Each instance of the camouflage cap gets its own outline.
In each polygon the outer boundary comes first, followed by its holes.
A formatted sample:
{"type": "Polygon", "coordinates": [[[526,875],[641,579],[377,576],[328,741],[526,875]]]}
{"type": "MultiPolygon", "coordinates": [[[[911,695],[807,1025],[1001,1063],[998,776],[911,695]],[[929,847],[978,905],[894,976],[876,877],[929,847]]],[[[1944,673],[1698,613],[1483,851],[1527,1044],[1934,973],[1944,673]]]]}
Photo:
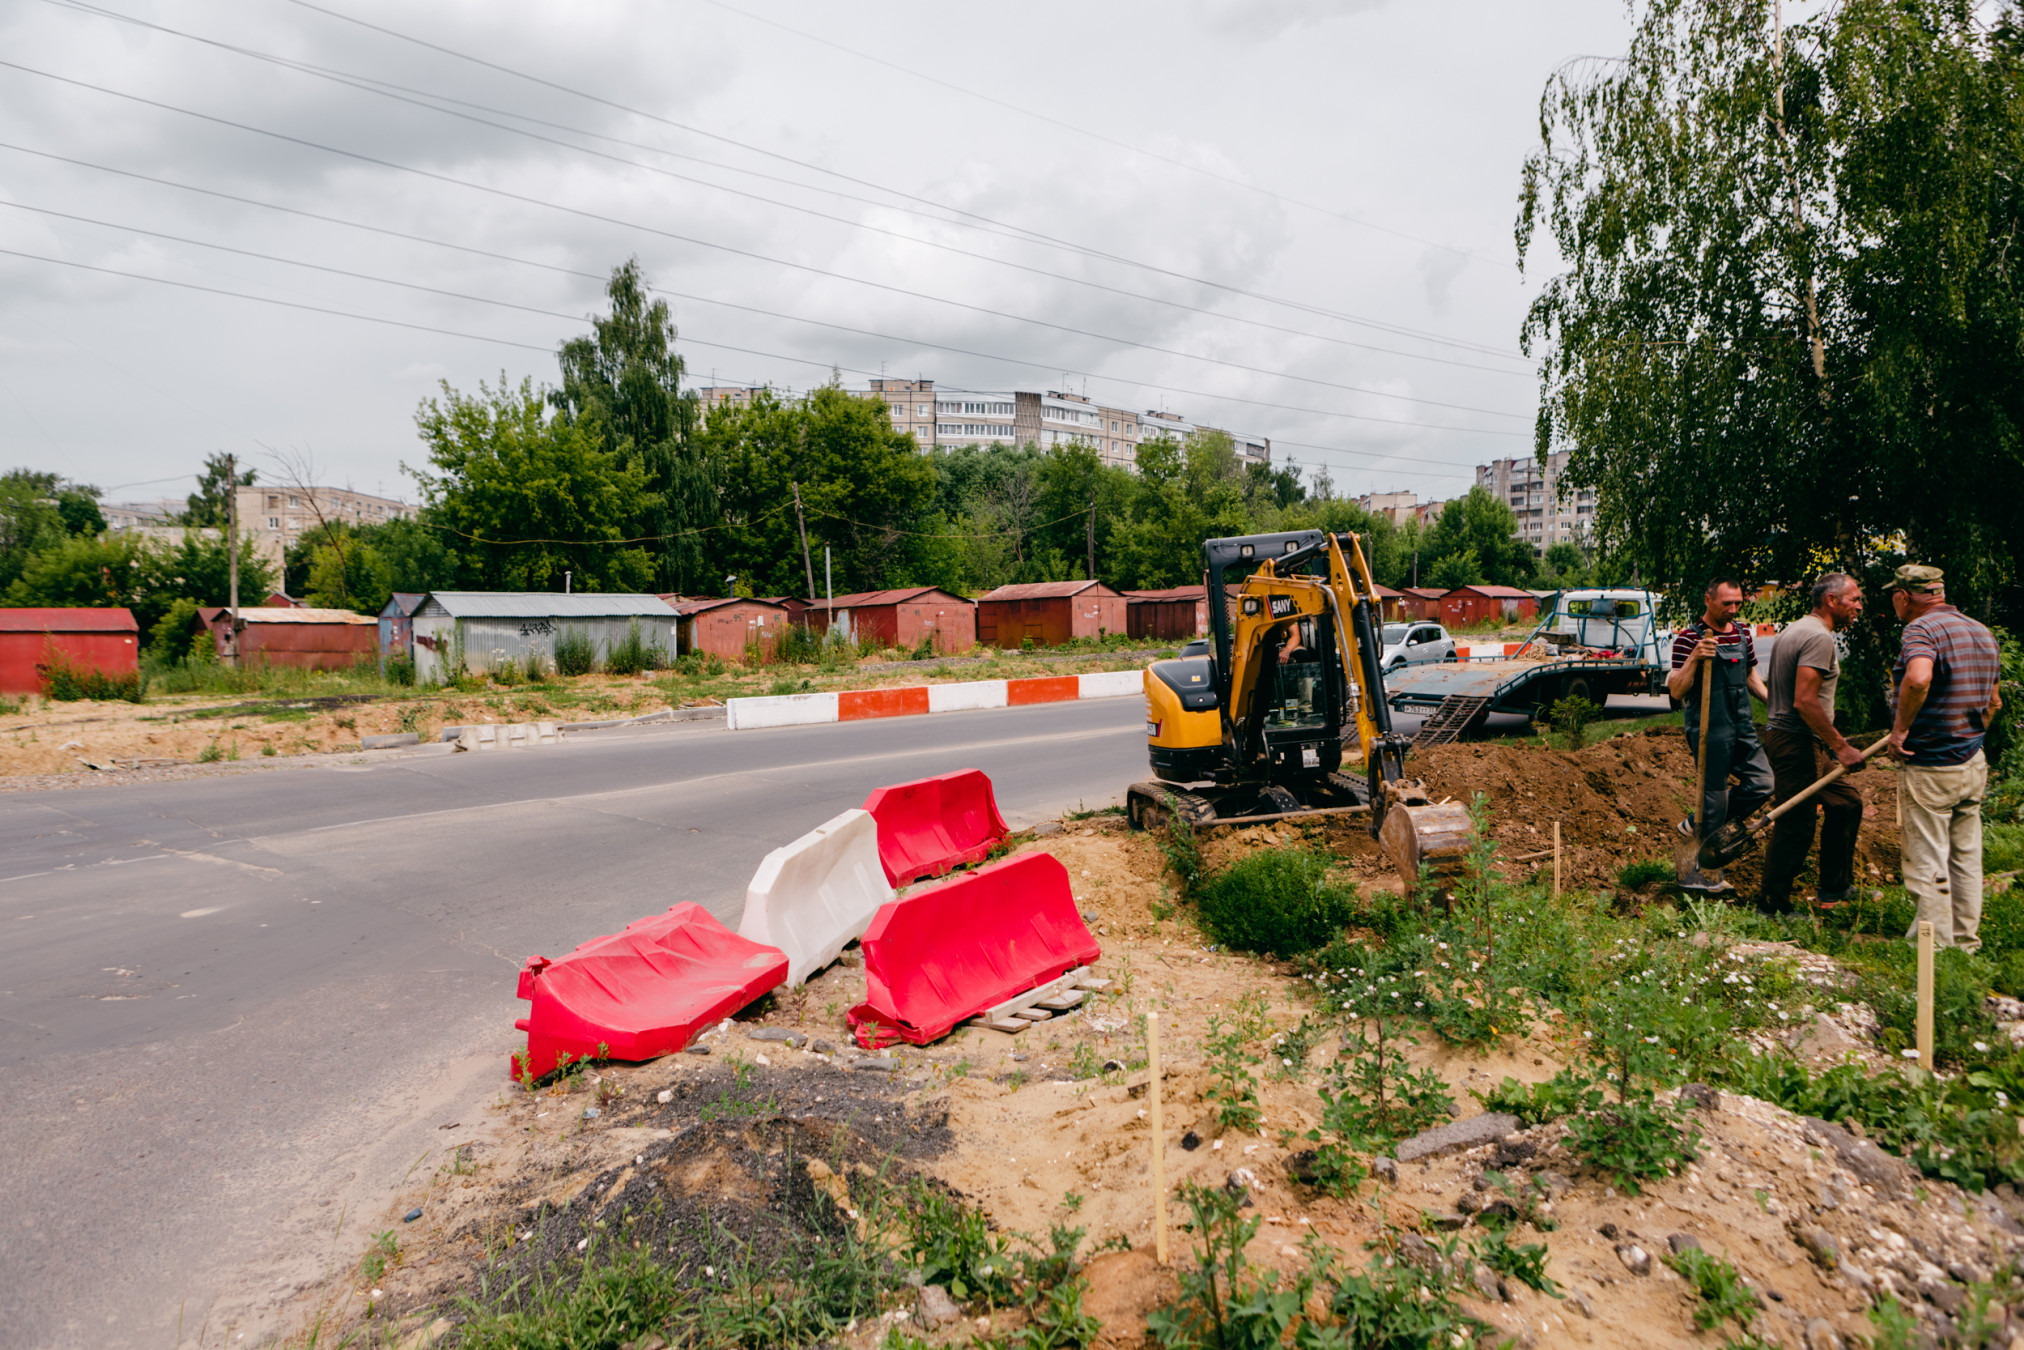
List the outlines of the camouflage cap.
{"type": "Polygon", "coordinates": [[[1944,593],[1943,574],[1941,569],[1924,565],[1906,564],[1896,569],[1893,580],[1886,586],[1885,590],[1900,590],[1914,594],[1944,593]]]}

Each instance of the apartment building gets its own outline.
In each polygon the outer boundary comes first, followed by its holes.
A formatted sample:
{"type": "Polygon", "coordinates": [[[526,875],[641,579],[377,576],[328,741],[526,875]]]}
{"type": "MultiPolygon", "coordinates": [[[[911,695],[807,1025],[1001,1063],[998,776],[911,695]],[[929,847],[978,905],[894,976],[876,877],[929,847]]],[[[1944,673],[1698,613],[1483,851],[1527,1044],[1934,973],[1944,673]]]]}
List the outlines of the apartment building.
{"type": "Polygon", "coordinates": [[[938,418],[934,381],[925,379],[907,380],[879,378],[871,380],[868,397],[886,402],[894,430],[914,436],[917,448],[930,451],[938,445],[938,418]]]}
{"type": "Polygon", "coordinates": [[[1416,492],[1388,492],[1384,493],[1366,493],[1356,499],[1359,507],[1370,514],[1388,519],[1394,526],[1402,526],[1418,518],[1419,501],[1416,492]]]}
{"type": "Polygon", "coordinates": [[[136,502],[100,503],[100,512],[109,530],[118,531],[168,526],[187,508],[186,500],[179,498],[159,498],[136,502]]]}
{"type": "Polygon", "coordinates": [[[1476,483],[1508,503],[1518,520],[1517,536],[1541,550],[1563,541],[1586,545],[1592,533],[1594,498],[1592,490],[1569,491],[1564,500],[1559,490],[1570,452],[1553,452],[1543,465],[1535,456],[1499,460],[1476,468],[1476,483]]]}
{"type": "Polygon", "coordinates": [[[712,412],[720,408],[731,407],[742,408],[750,406],[755,396],[768,386],[749,387],[733,386],[705,386],[691,389],[699,398],[702,415],[705,421],[712,412]]]}
{"type": "Polygon", "coordinates": [[[984,447],[995,443],[1010,446],[1019,443],[1016,412],[1018,395],[1011,391],[945,391],[937,394],[935,401],[935,443],[944,448],[963,446],[984,447]]]}
{"type": "Polygon", "coordinates": [[[1140,440],[1151,440],[1165,437],[1184,443],[1200,432],[1219,432],[1230,437],[1241,465],[1261,464],[1269,467],[1271,460],[1271,444],[1269,438],[1249,435],[1194,423],[1179,414],[1162,410],[1148,410],[1141,415],[1140,440]]]}
{"type": "Polygon", "coordinates": [[[324,486],[302,488],[257,484],[234,489],[240,534],[253,542],[257,552],[278,569],[282,566],[286,551],[304,531],[339,521],[355,526],[382,524],[394,519],[412,518],[415,508],[398,500],[324,486]]]}

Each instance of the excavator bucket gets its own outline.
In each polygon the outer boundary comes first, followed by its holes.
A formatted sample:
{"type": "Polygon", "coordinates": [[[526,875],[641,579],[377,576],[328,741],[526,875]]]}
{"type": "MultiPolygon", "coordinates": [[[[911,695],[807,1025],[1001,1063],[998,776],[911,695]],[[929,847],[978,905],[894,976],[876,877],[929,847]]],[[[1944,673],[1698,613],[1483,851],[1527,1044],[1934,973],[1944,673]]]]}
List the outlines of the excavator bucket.
{"type": "Polygon", "coordinates": [[[1387,785],[1387,802],[1378,834],[1380,849],[1392,860],[1410,890],[1418,885],[1423,867],[1443,894],[1448,893],[1462,874],[1475,839],[1474,824],[1465,806],[1451,801],[1433,803],[1417,780],[1387,785]]]}

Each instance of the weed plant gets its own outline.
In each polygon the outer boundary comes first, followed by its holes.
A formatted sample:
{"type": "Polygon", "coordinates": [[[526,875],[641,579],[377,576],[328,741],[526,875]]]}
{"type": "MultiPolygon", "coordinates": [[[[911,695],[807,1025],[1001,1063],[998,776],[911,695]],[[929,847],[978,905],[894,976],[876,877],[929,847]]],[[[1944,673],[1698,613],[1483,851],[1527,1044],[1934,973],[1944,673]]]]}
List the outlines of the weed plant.
{"type": "Polygon", "coordinates": [[[554,647],[555,666],[559,675],[573,677],[588,674],[594,669],[596,661],[595,645],[587,630],[580,628],[563,628],[556,636],[554,647]]]}
{"type": "Polygon", "coordinates": [[[1729,1261],[1698,1248],[1691,1247],[1663,1258],[1666,1264],[1682,1276],[1699,1296],[1693,1315],[1694,1325],[1701,1331],[1712,1330],[1731,1320],[1746,1333],[1757,1314],[1759,1306],[1756,1292],[1747,1284],[1729,1261]]]}
{"type": "Polygon", "coordinates": [[[1496,1230],[1487,1233],[1475,1243],[1474,1255],[1494,1272],[1516,1280],[1534,1290],[1554,1298],[1563,1298],[1558,1285],[1546,1275],[1549,1252],[1545,1244],[1513,1244],[1507,1231],[1496,1230]]]}
{"type": "Polygon", "coordinates": [[[1292,956],[1321,947],[1339,934],[1357,913],[1354,888],[1328,881],[1329,861],[1317,854],[1299,848],[1275,848],[1252,853],[1194,889],[1201,929],[1218,944],[1242,951],[1292,956]]]}
{"type": "Polygon", "coordinates": [[[664,668],[667,664],[666,654],[660,645],[645,638],[638,618],[629,619],[625,636],[609,645],[604,664],[606,672],[615,676],[632,677],[647,671],[664,668]]]}
{"type": "Polygon", "coordinates": [[[1179,1192],[1192,1217],[1181,1228],[1193,1236],[1193,1260],[1177,1270],[1179,1293],[1172,1303],[1147,1315],[1152,1339],[1166,1350],[1275,1350],[1289,1341],[1298,1350],[1343,1350],[1347,1347],[1415,1348],[1471,1344],[1494,1329],[1463,1311],[1456,1302],[1447,1275],[1452,1263],[1442,1259],[1421,1263],[1379,1251],[1362,1272],[1342,1269],[1333,1250],[1311,1238],[1307,1245],[1308,1267],[1290,1275],[1252,1270],[1244,1252],[1263,1220],[1243,1217],[1240,1197],[1189,1182],[1179,1192]]]}
{"type": "Polygon", "coordinates": [[[1548,721],[1561,736],[1563,741],[1562,749],[1576,752],[1582,748],[1587,728],[1602,715],[1602,706],[1580,695],[1569,695],[1554,702],[1547,710],[1548,721]]]}
{"type": "Polygon", "coordinates": [[[1240,1021],[1234,1025],[1221,1016],[1212,1016],[1208,1022],[1206,1042],[1213,1084],[1205,1095],[1216,1104],[1216,1117],[1219,1132],[1236,1131],[1248,1133],[1257,1131],[1262,1122],[1256,1083],[1251,1071],[1261,1058],[1249,1049],[1254,1039],[1251,1028],[1240,1021]]]}
{"type": "Polygon", "coordinates": [[[80,668],[71,664],[59,655],[53,655],[49,661],[37,665],[36,670],[43,683],[46,696],[53,701],[111,701],[144,702],[149,682],[149,673],[143,668],[130,675],[114,675],[94,667],[80,668]]]}
{"type": "Polygon", "coordinates": [[[1562,1068],[1551,1080],[1527,1086],[1508,1076],[1488,1094],[1470,1090],[1486,1112],[1506,1112],[1517,1117],[1523,1127],[1527,1128],[1575,1113],[1595,1110],[1603,1104],[1605,1094],[1595,1082],[1572,1069],[1562,1068]]]}

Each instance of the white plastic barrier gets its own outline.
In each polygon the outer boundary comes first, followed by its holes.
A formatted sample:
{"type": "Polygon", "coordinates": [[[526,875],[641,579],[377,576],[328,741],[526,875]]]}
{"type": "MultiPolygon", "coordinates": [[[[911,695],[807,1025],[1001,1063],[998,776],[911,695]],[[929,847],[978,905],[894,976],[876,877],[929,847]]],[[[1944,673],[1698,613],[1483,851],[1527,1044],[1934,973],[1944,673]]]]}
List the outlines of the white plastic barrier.
{"type": "Polygon", "coordinates": [[[1134,696],[1143,693],[1145,677],[1141,670],[1123,670],[1082,674],[1078,676],[1078,692],[1081,699],[1134,696]]]}
{"type": "Polygon", "coordinates": [[[838,693],[828,692],[789,695],[736,698],[727,700],[727,729],[734,730],[831,722],[838,721],[838,693]]]}
{"type": "Polygon", "coordinates": [[[785,951],[790,963],[785,985],[794,987],[835,959],[847,943],[861,936],[880,907],[895,898],[880,863],[875,819],[863,809],[850,809],[765,857],[749,885],[739,936],[785,951]]]}
{"type": "Polygon", "coordinates": [[[929,713],[982,709],[1001,708],[1008,706],[1008,682],[1004,680],[988,680],[947,683],[927,686],[929,713]]]}
{"type": "Polygon", "coordinates": [[[556,724],[550,720],[532,723],[471,725],[460,729],[454,743],[459,751],[476,751],[526,748],[543,744],[555,744],[560,740],[556,724]]]}

